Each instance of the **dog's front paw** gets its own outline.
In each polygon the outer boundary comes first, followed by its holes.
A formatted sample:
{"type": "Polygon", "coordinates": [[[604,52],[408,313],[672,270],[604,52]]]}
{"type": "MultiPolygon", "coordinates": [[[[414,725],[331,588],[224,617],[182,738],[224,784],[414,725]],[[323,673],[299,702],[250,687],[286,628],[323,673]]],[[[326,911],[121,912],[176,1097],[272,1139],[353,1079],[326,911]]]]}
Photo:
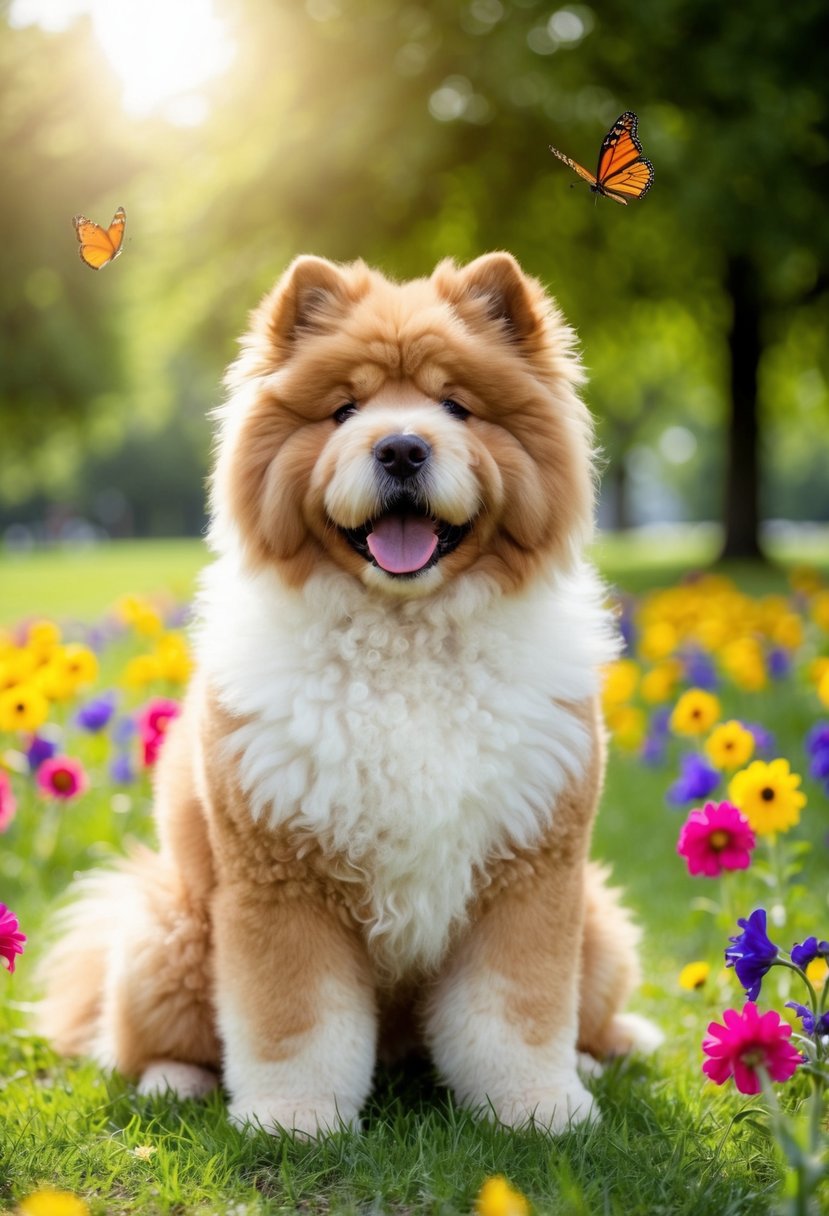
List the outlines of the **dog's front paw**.
{"type": "Polygon", "coordinates": [[[560,1134],[588,1121],[595,1123],[599,1120],[599,1112],[594,1098],[575,1075],[568,1083],[553,1087],[541,1087],[519,1094],[506,1096],[492,1106],[499,1120],[512,1128],[519,1128],[531,1125],[550,1134],[560,1134]]]}
{"type": "Polygon", "coordinates": [[[313,1138],[339,1131],[346,1127],[351,1130],[359,1130],[358,1112],[342,1113],[332,1097],[315,1102],[307,1100],[294,1101],[269,1097],[259,1100],[255,1098],[232,1102],[229,1108],[229,1117],[236,1126],[250,1131],[262,1129],[272,1134],[287,1132],[303,1139],[313,1138]]]}

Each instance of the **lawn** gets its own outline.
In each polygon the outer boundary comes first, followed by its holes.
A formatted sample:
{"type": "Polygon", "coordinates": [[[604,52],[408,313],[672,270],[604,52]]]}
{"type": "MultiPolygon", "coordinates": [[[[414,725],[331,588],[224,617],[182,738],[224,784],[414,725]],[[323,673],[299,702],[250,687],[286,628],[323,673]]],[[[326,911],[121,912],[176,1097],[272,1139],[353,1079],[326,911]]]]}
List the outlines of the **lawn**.
{"type": "MultiPolygon", "coordinates": [[[[21,755],[24,737],[0,733],[0,751],[18,796],[19,810],[0,843],[0,899],[17,913],[30,940],[13,976],[0,975],[0,1210],[12,1211],[21,1198],[46,1183],[83,1196],[94,1216],[163,1213],[263,1216],[273,1213],[469,1213],[485,1178],[504,1174],[539,1213],[715,1214],[725,1216],[771,1212],[782,1174],[762,1114],[734,1119],[759,1101],[704,1082],[700,1045],[707,1023],[744,999],[732,971],[722,971],[722,951],[735,920],[772,897],[785,921],[774,930],[785,947],[811,933],[827,937],[826,842],[829,800],[821,784],[808,777],[803,735],[822,712],[812,677],[814,659],[829,651],[829,622],[821,622],[817,584],[792,598],[783,569],[736,570],[736,578],[764,602],[738,597],[718,583],[670,601],[640,596],[644,589],[674,582],[684,553],[673,550],[671,566],[661,565],[653,546],[602,541],[597,556],[610,580],[640,595],[633,609],[640,637],[633,688],[607,705],[617,730],[593,852],[610,863],[644,929],[645,980],[634,1007],[663,1027],[667,1040],[653,1059],[614,1062],[594,1082],[603,1121],[552,1142],[533,1132],[513,1133],[477,1122],[456,1108],[422,1062],[380,1075],[360,1134],[344,1133],[314,1144],[240,1133],[228,1126],[220,1096],[200,1104],[142,1098],[126,1079],[102,1072],[87,1062],[59,1060],[28,1028],[29,1004],[36,994],[34,967],[56,902],[72,875],[117,855],[127,837],[150,838],[150,781],[124,731],[92,735],[71,725],[77,706],[94,693],[116,687],[120,723],[153,694],[179,694],[181,667],[153,675],[126,664],[159,646],[151,609],[132,603],[129,627],[101,626],[104,610],[123,593],[162,593],[161,611],[189,593],[205,553],[196,542],[134,544],[83,553],[0,558],[0,620],[47,615],[66,624],[67,638],[89,639],[81,620],[96,624],[102,671],[89,692],[58,705],[51,719],[65,730],[64,744],[89,772],[92,786],[78,801],[61,808],[36,796],[21,755]],[[644,698],[642,676],[667,661],[652,625],[676,620],[691,600],[725,630],[760,632],[765,659],[788,638],[790,666],[756,690],[723,643],[716,652],[723,716],[763,725],[777,736],[772,755],[789,758],[809,798],[801,823],[786,839],[803,846],[798,884],[765,886],[761,864],[729,883],[688,877],[675,845],[688,807],[669,809],[665,795],[690,744],[668,736],[662,757],[643,763],[637,731],[674,702],[688,681],[680,677],[660,703],[644,698]],[[688,992],[678,985],[679,969],[694,959],[711,963],[711,978],[702,988],[688,992]],[[129,750],[135,779],[116,784],[108,774],[112,758],[129,750]],[[732,911],[715,913],[724,891],[732,911]]],[[[774,970],[759,1003],[781,1010],[793,993],[774,970]]],[[[794,1108],[807,1090],[798,1076],[785,1087],[787,1105],[794,1108]]]]}

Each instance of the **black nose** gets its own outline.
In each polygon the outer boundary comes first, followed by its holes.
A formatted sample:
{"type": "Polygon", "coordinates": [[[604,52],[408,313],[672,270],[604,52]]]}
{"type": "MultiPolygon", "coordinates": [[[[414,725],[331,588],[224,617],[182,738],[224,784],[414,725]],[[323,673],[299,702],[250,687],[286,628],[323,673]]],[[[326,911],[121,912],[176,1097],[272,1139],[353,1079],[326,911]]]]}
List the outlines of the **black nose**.
{"type": "Polygon", "coordinates": [[[374,447],[374,457],[389,475],[401,481],[411,478],[421,470],[429,458],[431,451],[430,445],[417,435],[391,434],[380,440],[374,447]]]}

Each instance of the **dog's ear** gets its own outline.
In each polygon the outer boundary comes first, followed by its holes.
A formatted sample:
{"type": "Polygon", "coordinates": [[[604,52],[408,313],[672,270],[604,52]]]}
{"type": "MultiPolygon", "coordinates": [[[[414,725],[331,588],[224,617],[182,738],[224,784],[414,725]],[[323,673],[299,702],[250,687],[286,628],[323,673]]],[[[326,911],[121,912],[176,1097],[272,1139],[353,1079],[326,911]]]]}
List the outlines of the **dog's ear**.
{"type": "Polygon", "coordinates": [[[301,333],[320,332],[331,327],[355,299],[354,285],[345,269],[323,258],[304,255],[295,259],[272,291],[261,304],[254,318],[254,327],[265,333],[272,345],[281,354],[287,354],[301,333]]]}
{"type": "Polygon", "coordinates": [[[450,262],[442,262],[434,272],[433,279],[438,289],[469,324],[499,322],[506,337],[518,345],[531,344],[543,324],[543,293],[538,283],[526,276],[513,256],[505,252],[493,252],[480,257],[459,270],[450,262]]]}

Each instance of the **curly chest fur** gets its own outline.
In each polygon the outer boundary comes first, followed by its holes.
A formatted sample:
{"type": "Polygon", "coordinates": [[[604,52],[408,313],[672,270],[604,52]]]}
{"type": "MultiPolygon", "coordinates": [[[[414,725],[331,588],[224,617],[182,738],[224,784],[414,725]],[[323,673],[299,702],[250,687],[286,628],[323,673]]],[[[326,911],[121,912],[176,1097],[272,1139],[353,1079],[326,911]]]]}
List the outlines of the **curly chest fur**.
{"type": "Polygon", "coordinates": [[[296,594],[263,582],[234,583],[234,630],[218,628],[218,578],[208,586],[201,658],[224,706],[247,720],[228,740],[254,820],[312,837],[339,882],[355,882],[369,891],[368,939],[394,969],[438,962],[454,926],[462,919],[488,862],[533,844],[551,823],[558,794],[590,764],[591,736],[572,707],[595,693],[595,664],[609,644],[605,615],[595,607],[592,631],[562,595],[534,595],[511,602],[482,588],[435,603],[392,604],[359,596],[342,580],[329,578],[296,594]]]}

